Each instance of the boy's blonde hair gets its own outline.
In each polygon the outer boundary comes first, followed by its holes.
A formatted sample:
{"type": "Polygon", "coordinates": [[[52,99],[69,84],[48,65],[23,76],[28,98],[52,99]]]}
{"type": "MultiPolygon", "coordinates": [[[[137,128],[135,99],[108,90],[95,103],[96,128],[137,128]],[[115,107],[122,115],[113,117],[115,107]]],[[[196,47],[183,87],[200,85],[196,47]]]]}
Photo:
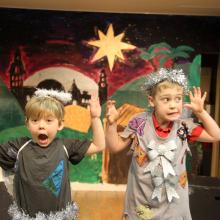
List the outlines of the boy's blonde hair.
{"type": "Polygon", "coordinates": [[[41,118],[45,117],[49,115],[52,115],[56,117],[60,123],[64,120],[64,116],[65,112],[64,109],[64,105],[59,101],[52,97],[44,96],[46,97],[41,97],[33,96],[27,103],[25,107],[25,109],[26,121],[27,121],[31,118],[41,118]]]}
{"type": "Polygon", "coordinates": [[[167,81],[169,80],[165,80],[161,82],[156,85],[152,88],[150,96],[154,97],[158,91],[160,92],[164,89],[171,88],[175,88],[179,89],[183,91],[184,90],[183,86],[182,86],[179,84],[175,82],[167,81]]]}

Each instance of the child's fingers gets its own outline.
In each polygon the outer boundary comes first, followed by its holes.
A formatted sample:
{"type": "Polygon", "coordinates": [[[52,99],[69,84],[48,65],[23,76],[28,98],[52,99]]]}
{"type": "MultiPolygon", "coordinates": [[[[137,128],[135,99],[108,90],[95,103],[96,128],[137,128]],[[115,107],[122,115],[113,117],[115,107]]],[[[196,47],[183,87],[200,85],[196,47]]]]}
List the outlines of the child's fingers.
{"type": "Polygon", "coordinates": [[[107,105],[115,105],[116,101],[114,100],[108,100],[107,103],[107,105]]]}
{"type": "Polygon", "coordinates": [[[198,94],[197,88],[194,86],[193,87],[193,94],[195,98],[198,94]]]}
{"type": "Polygon", "coordinates": [[[107,103],[106,110],[106,116],[112,115],[111,114],[115,111],[117,111],[115,107],[116,106],[110,103],[108,105],[107,103]]]}
{"type": "Polygon", "coordinates": [[[124,108],[121,106],[118,110],[119,115],[123,115],[124,113],[125,111],[126,113],[126,108],[124,108]]]}
{"type": "Polygon", "coordinates": [[[201,97],[201,88],[199,87],[197,87],[197,93],[198,97],[201,97]]]}
{"type": "Polygon", "coordinates": [[[193,95],[191,91],[189,91],[189,97],[191,101],[193,99],[193,95]]]}
{"type": "Polygon", "coordinates": [[[97,93],[93,92],[92,91],[91,96],[89,101],[90,105],[93,101],[93,103],[99,101],[99,97],[98,97],[97,93]]]}
{"type": "Polygon", "coordinates": [[[93,95],[93,97],[92,95],[90,100],[95,101],[99,100],[99,97],[97,95],[93,95]]]}
{"type": "Polygon", "coordinates": [[[114,100],[110,100],[112,104],[115,104],[117,102],[114,100]]]}
{"type": "Polygon", "coordinates": [[[115,103],[117,103],[113,100],[108,100],[106,104],[106,110],[111,109],[109,108],[115,107],[115,103]]]}
{"type": "Polygon", "coordinates": [[[207,96],[207,92],[204,92],[204,93],[202,97],[202,101],[204,102],[207,96]]]}

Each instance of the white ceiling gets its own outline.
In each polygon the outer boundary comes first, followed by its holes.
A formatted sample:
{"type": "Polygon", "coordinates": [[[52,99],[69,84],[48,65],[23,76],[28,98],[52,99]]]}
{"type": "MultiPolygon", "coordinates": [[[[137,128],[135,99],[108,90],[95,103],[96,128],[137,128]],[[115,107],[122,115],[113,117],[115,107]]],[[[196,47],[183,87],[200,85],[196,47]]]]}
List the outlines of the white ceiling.
{"type": "Polygon", "coordinates": [[[129,13],[154,14],[165,14],[188,15],[216,16],[220,16],[220,0],[0,0],[0,7],[13,8],[39,9],[59,10],[72,11],[98,12],[129,13]]]}

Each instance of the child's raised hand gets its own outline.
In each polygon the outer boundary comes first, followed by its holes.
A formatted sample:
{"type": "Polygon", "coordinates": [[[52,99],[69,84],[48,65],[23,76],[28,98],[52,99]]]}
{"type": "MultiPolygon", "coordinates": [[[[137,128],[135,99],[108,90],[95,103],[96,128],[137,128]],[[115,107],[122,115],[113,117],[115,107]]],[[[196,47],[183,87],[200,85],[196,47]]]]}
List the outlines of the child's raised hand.
{"type": "Polygon", "coordinates": [[[92,94],[91,97],[91,99],[89,101],[89,105],[91,117],[92,118],[100,117],[101,115],[101,108],[99,100],[99,97],[96,95],[92,94]]]}
{"type": "Polygon", "coordinates": [[[115,105],[115,101],[113,100],[108,100],[106,106],[106,117],[109,124],[114,124],[112,123],[116,122],[119,117],[119,113],[116,108],[115,105]]]}
{"type": "Polygon", "coordinates": [[[193,87],[193,94],[191,90],[189,93],[190,103],[185,104],[184,107],[190,108],[193,112],[193,113],[197,114],[195,113],[201,113],[204,109],[204,104],[207,94],[206,92],[202,95],[200,87],[193,87]]]}

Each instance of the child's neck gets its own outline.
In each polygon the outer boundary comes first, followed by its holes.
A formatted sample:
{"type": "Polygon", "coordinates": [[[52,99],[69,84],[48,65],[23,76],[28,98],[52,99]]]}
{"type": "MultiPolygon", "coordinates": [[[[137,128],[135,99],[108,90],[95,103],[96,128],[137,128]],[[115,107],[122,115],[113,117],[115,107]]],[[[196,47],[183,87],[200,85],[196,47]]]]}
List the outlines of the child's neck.
{"type": "Polygon", "coordinates": [[[159,128],[165,128],[169,127],[170,123],[172,123],[172,121],[167,121],[163,120],[159,117],[158,117],[156,112],[154,113],[155,115],[155,117],[157,121],[159,126],[161,127],[159,128]]]}
{"type": "Polygon", "coordinates": [[[172,121],[166,122],[162,122],[161,124],[158,120],[158,123],[161,128],[165,128],[169,127],[169,126],[171,122],[172,121]]]}

